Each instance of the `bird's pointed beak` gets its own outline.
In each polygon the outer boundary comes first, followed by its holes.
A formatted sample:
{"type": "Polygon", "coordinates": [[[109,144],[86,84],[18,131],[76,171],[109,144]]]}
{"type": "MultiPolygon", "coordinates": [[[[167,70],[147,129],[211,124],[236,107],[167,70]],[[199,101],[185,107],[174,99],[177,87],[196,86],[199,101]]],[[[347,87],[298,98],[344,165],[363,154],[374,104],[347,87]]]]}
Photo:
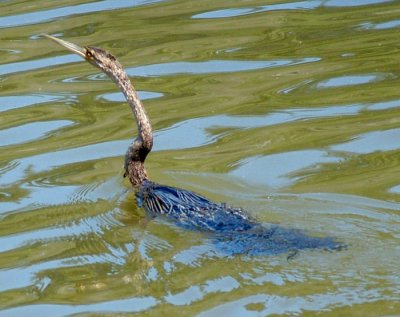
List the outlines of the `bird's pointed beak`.
{"type": "Polygon", "coordinates": [[[70,51],[84,58],[86,57],[85,52],[86,52],[85,48],[81,47],[77,45],[60,39],[50,35],[46,34],[42,34],[42,36],[44,36],[50,39],[64,47],[70,51]]]}

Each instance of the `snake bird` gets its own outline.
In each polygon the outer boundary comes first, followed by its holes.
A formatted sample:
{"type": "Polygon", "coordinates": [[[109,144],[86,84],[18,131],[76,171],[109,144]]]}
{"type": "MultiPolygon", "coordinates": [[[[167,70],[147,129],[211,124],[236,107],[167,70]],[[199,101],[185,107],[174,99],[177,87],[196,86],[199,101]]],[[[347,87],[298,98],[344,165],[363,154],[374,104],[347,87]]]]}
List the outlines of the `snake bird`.
{"type": "Polygon", "coordinates": [[[191,191],[159,184],[150,180],[144,165],[145,160],[153,145],[153,139],[152,128],[144,107],[126,72],[116,58],[104,49],[91,46],[82,47],[47,34],[41,34],[54,41],[73,53],[77,54],[90,64],[98,68],[112,79],[123,93],[132,111],[137,124],[138,135],[129,146],[126,153],[124,166],[125,172],[124,177],[128,177],[135,191],[138,205],[145,208],[150,216],[164,215],[179,226],[187,229],[204,231],[214,233],[216,237],[215,242],[219,249],[231,254],[274,254],[307,249],[321,249],[336,250],[342,248],[342,244],[330,237],[315,237],[308,235],[297,229],[289,229],[279,225],[261,223],[242,209],[231,207],[223,203],[216,203],[203,196],[191,191]]]}

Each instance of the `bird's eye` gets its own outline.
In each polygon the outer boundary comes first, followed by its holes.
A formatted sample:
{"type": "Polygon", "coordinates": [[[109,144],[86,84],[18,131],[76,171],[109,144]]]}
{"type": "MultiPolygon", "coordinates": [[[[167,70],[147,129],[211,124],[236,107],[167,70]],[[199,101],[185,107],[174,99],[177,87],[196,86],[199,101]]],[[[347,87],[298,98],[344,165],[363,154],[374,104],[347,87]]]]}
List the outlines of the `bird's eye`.
{"type": "Polygon", "coordinates": [[[86,52],[86,57],[90,59],[94,58],[93,57],[93,54],[88,50],[86,52]]]}

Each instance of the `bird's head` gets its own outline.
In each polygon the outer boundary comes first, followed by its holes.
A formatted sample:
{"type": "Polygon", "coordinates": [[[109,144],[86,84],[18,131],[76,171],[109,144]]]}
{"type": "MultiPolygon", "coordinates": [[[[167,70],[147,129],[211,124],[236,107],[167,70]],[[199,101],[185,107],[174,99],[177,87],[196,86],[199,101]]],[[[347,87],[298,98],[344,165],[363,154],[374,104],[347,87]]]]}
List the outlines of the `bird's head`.
{"type": "Polygon", "coordinates": [[[114,56],[105,50],[100,48],[90,46],[86,46],[82,47],[73,43],[65,41],[50,35],[46,34],[41,34],[44,36],[52,40],[65,48],[71,52],[75,53],[83,58],[88,62],[94,66],[100,69],[107,74],[110,74],[113,68],[120,65],[114,56]]]}

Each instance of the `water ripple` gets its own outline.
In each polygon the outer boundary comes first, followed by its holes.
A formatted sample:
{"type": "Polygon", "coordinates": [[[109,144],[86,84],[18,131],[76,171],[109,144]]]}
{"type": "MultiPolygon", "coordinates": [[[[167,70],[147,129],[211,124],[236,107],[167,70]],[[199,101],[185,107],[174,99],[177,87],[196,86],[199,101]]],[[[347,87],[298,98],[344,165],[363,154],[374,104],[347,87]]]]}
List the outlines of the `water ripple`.
{"type": "Polygon", "coordinates": [[[365,106],[357,105],[332,106],[315,108],[305,108],[289,109],[264,115],[254,116],[246,116],[220,115],[186,120],[175,124],[168,128],[155,132],[155,150],[163,150],[180,149],[201,146],[214,142],[222,135],[210,135],[208,131],[212,128],[221,127],[249,129],[281,124],[299,120],[323,118],[358,114],[365,106]]]}
{"type": "Polygon", "coordinates": [[[355,153],[364,154],[372,153],[378,151],[387,151],[400,149],[400,128],[393,129],[384,131],[375,131],[366,133],[358,136],[354,138],[354,140],[345,143],[332,146],[331,149],[337,151],[343,151],[355,153]]]}
{"type": "Polygon", "coordinates": [[[211,11],[198,14],[192,16],[193,19],[210,19],[225,18],[241,16],[270,11],[293,10],[308,10],[315,9],[321,7],[345,7],[362,6],[372,4],[393,1],[391,0],[369,0],[357,1],[335,0],[312,0],[308,1],[292,2],[275,4],[263,6],[252,7],[238,8],[234,8],[211,11]]]}
{"type": "Polygon", "coordinates": [[[390,2],[393,2],[393,0],[361,0],[357,1],[337,0],[321,0],[321,4],[323,4],[323,6],[330,7],[349,7],[366,6],[370,5],[379,4],[390,2]]]}
{"type": "Polygon", "coordinates": [[[250,61],[248,60],[244,61],[236,60],[214,60],[198,62],[176,62],[157,64],[128,68],[127,73],[131,76],[144,76],[142,77],[159,76],[182,74],[201,74],[224,73],[246,71],[261,69],[297,65],[307,63],[311,63],[320,61],[320,58],[316,57],[306,57],[308,58],[271,60],[250,61]]]}
{"type": "MultiPolygon", "coordinates": [[[[319,118],[358,114],[365,106],[361,105],[347,105],[343,106],[336,106],[316,108],[307,108],[289,109],[284,111],[258,116],[237,116],[221,115],[185,120],[175,124],[168,128],[157,131],[155,133],[154,151],[183,149],[201,146],[209,144],[221,138],[224,134],[212,135],[208,132],[210,128],[221,127],[249,129],[291,122],[296,120],[313,119],[319,118]]],[[[10,184],[24,178],[27,172],[32,173],[37,173],[68,164],[93,160],[109,157],[123,156],[131,140],[116,140],[64,150],[40,154],[15,160],[8,163],[2,170],[0,184],[10,184]]]]}
{"type": "Polygon", "coordinates": [[[0,237],[1,246],[0,248],[0,252],[5,252],[20,248],[39,241],[46,241],[48,242],[55,239],[70,238],[76,238],[95,233],[99,233],[103,232],[102,223],[97,221],[97,219],[86,219],[84,218],[76,223],[72,223],[66,226],[61,226],[44,228],[18,233],[16,232],[12,235],[0,237]]]}
{"type": "MultiPolygon", "coordinates": [[[[245,128],[254,128],[284,123],[297,120],[310,119],[343,115],[352,115],[358,113],[363,107],[356,105],[352,107],[338,106],[319,108],[315,108],[291,109],[277,113],[268,114],[263,116],[234,116],[222,115],[193,119],[185,120],[170,127],[156,132],[155,134],[154,151],[181,149],[195,147],[205,145],[215,141],[223,135],[212,136],[208,132],[209,128],[216,127],[245,128]]],[[[51,169],[63,165],[109,157],[122,156],[129,144],[130,140],[117,140],[90,145],[64,150],[41,154],[12,161],[6,166],[2,168],[3,172],[1,175],[0,184],[9,184],[25,177],[26,170],[30,173],[36,173],[51,169]]]]}
{"type": "MultiPolygon", "coordinates": [[[[129,76],[155,77],[160,76],[182,74],[199,74],[226,73],[261,69],[296,65],[321,61],[319,57],[307,57],[305,58],[291,59],[269,60],[252,61],[228,60],[214,60],[198,62],[174,62],[133,67],[127,68],[126,70],[129,76]]],[[[9,75],[15,73],[30,71],[52,66],[78,62],[82,62],[81,58],[74,54],[68,54],[59,56],[0,65],[0,75],[9,75]]],[[[99,80],[107,77],[102,73],[89,76],[89,80],[99,80]]]]}
{"type": "Polygon", "coordinates": [[[0,65],[0,75],[9,75],[14,73],[25,72],[39,69],[57,65],[71,63],[76,62],[80,62],[83,60],[78,56],[70,54],[65,55],[40,59],[4,64],[0,65]]]}
{"type": "Polygon", "coordinates": [[[121,141],[115,141],[99,143],[60,151],[45,153],[23,158],[9,163],[4,169],[5,172],[1,175],[0,184],[10,184],[25,178],[26,174],[37,173],[53,169],[64,165],[98,159],[105,157],[119,156],[123,154],[129,144],[129,140],[123,140],[121,141]],[[8,165],[12,165],[14,167],[8,170],[8,165]]]}
{"type": "Polygon", "coordinates": [[[87,303],[83,305],[41,304],[28,305],[4,310],[1,313],[2,316],[26,317],[27,316],[42,316],[63,317],[69,315],[95,313],[101,313],[116,314],[140,312],[151,308],[157,305],[158,301],[153,297],[147,296],[149,297],[135,297],[124,299],[100,302],[91,304],[87,303]]]}
{"type": "Polygon", "coordinates": [[[296,151],[284,153],[273,154],[265,156],[250,157],[238,163],[239,167],[232,171],[231,174],[244,180],[267,185],[273,187],[280,187],[289,186],[298,179],[295,173],[303,169],[319,165],[325,163],[337,163],[343,160],[339,157],[332,157],[326,151],[310,150],[306,150],[302,151],[296,151]]]}
{"type": "Polygon", "coordinates": [[[171,294],[166,296],[165,299],[168,303],[178,306],[189,305],[196,301],[203,299],[207,295],[214,293],[219,293],[230,292],[240,287],[240,285],[238,281],[232,277],[228,276],[222,276],[217,279],[208,281],[203,285],[194,285],[179,293],[173,295],[171,294]]]}
{"type": "Polygon", "coordinates": [[[159,2],[162,0],[137,0],[133,2],[124,0],[104,0],[102,1],[98,1],[70,6],[66,6],[57,8],[13,15],[0,17],[0,28],[6,28],[22,26],[26,25],[43,23],[62,18],[65,18],[74,15],[78,15],[102,11],[114,10],[159,2]]]}
{"type": "Polygon", "coordinates": [[[0,210],[1,210],[0,214],[4,214],[18,210],[22,210],[28,207],[37,208],[41,206],[50,205],[60,205],[72,202],[70,198],[79,188],[78,186],[43,186],[42,188],[34,186],[28,185],[24,185],[20,187],[22,190],[26,190],[27,194],[26,196],[17,200],[15,199],[12,201],[0,201],[0,210]]]}
{"type": "Polygon", "coordinates": [[[380,82],[386,80],[392,80],[398,77],[393,73],[371,73],[369,74],[349,75],[334,77],[325,80],[317,81],[309,79],[305,80],[279,90],[278,93],[287,95],[297,91],[298,90],[327,89],[355,86],[357,85],[372,84],[380,82]]]}
{"type": "Polygon", "coordinates": [[[204,312],[197,315],[198,317],[225,316],[253,316],[286,315],[299,315],[308,312],[313,312],[330,311],[333,306],[340,305],[345,305],[350,306],[365,303],[369,303],[382,300],[382,296],[395,301],[395,296],[385,296],[375,289],[367,290],[360,287],[342,287],[340,292],[328,292],[324,294],[319,293],[314,295],[303,296],[289,296],[269,295],[259,294],[241,298],[227,303],[221,304],[204,312]],[[255,311],[250,307],[257,307],[255,311]]]}
{"type": "Polygon", "coordinates": [[[395,20],[384,22],[377,23],[369,22],[364,23],[359,25],[360,30],[361,29],[368,30],[372,29],[379,30],[383,30],[400,27],[400,20],[396,19],[398,20],[395,20]]]}
{"type": "Polygon", "coordinates": [[[26,95],[4,96],[0,96],[0,112],[3,112],[30,106],[34,106],[46,103],[57,102],[64,102],[64,103],[73,101],[77,98],[72,95],[66,95],[68,94],[63,95],[57,94],[59,95],[51,94],[32,94],[30,95],[26,95]]]}
{"type": "Polygon", "coordinates": [[[93,264],[104,263],[108,255],[104,254],[97,255],[95,254],[86,254],[88,255],[77,256],[73,256],[63,259],[50,260],[35,264],[32,264],[28,267],[20,267],[9,269],[2,269],[0,272],[0,291],[5,291],[32,286],[35,281],[35,277],[42,272],[50,270],[55,270],[65,268],[69,268],[84,264],[84,265],[93,264]],[[7,283],[7,281],[13,281],[13,283],[7,283]]]}
{"type": "Polygon", "coordinates": [[[0,201],[0,214],[4,215],[8,213],[29,208],[32,210],[46,206],[67,205],[73,203],[93,203],[103,199],[112,200],[118,197],[122,197],[126,189],[119,184],[117,176],[107,180],[106,182],[80,186],[64,185],[50,186],[42,183],[26,184],[21,185],[21,190],[25,191],[26,195],[22,198],[11,201],[0,201]]]}
{"type": "Polygon", "coordinates": [[[362,84],[373,83],[387,79],[394,79],[398,77],[391,73],[377,73],[375,74],[349,75],[332,78],[319,82],[316,86],[316,88],[334,88],[346,86],[360,85],[362,84]]]}
{"type": "Polygon", "coordinates": [[[192,16],[193,19],[210,19],[223,18],[234,17],[252,14],[269,11],[288,10],[305,10],[314,9],[320,6],[321,1],[302,1],[300,2],[293,2],[277,4],[263,6],[242,8],[235,8],[225,9],[207,12],[199,14],[192,16]]]}
{"type": "MultiPolygon", "coordinates": [[[[100,99],[113,102],[126,102],[126,99],[122,92],[115,92],[113,93],[108,93],[100,95],[97,97],[100,99]]],[[[142,100],[153,99],[162,97],[164,94],[156,92],[146,91],[138,91],[139,97],[142,100]]]]}
{"type": "Polygon", "coordinates": [[[0,67],[0,111],[3,116],[0,144],[13,143],[14,147],[1,147],[0,180],[0,316],[135,315],[189,314],[203,316],[246,316],[326,314],[397,314],[398,290],[399,186],[396,175],[400,130],[396,120],[400,107],[396,82],[398,74],[390,48],[395,49],[399,3],[387,0],[290,0],[255,2],[163,1],[150,6],[134,7],[158,1],[88,0],[84,1],[26,2],[0,1],[0,27],[3,32],[3,63],[0,67]],[[350,247],[342,252],[302,252],[288,262],[287,256],[228,256],[219,252],[214,238],[205,233],[183,231],[161,219],[149,219],[137,205],[128,180],[122,180],[123,156],[130,141],[129,122],[134,126],[133,118],[118,114],[110,116],[105,104],[125,101],[121,92],[110,93],[111,81],[77,57],[57,49],[44,54],[45,40],[37,36],[41,31],[79,41],[90,36],[91,41],[132,56],[128,70],[130,76],[145,76],[144,86],[157,87],[159,92],[140,91],[141,99],[158,98],[160,109],[151,109],[155,128],[155,151],[172,151],[154,155],[171,161],[175,171],[183,164],[184,173],[155,168],[153,177],[245,208],[262,221],[282,224],[322,235],[335,236],[350,247]],[[182,93],[204,101],[201,110],[188,103],[185,112],[173,103],[182,93]],[[196,169],[197,163],[189,158],[215,151],[205,174],[196,169]],[[37,135],[17,136],[32,122],[38,122],[37,135]],[[94,97],[101,106],[77,107],[78,103],[90,104],[94,97]],[[74,127],[51,127],[51,123],[63,121],[74,127]],[[253,145],[243,151],[243,141],[253,145]],[[100,80],[94,92],[92,80],[100,80]],[[273,79],[267,74],[271,72],[280,72],[273,79]],[[178,86],[172,84],[171,77],[176,76],[178,86]],[[57,128],[68,131],[60,137],[57,128]],[[237,176],[252,180],[243,183],[237,176]]]}
{"type": "Polygon", "coordinates": [[[15,127],[10,128],[6,129],[0,130],[0,147],[24,143],[31,141],[40,139],[46,136],[51,132],[74,124],[74,122],[69,120],[53,120],[55,121],[35,122],[29,123],[15,127]]]}
{"type": "Polygon", "coordinates": [[[398,99],[394,99],[396,100],[392,100],[379,102],[368,104],[366,105],[366,109],[373,111],[375,111],[386,110],[400,107],[400,100],[398,99]]]}

